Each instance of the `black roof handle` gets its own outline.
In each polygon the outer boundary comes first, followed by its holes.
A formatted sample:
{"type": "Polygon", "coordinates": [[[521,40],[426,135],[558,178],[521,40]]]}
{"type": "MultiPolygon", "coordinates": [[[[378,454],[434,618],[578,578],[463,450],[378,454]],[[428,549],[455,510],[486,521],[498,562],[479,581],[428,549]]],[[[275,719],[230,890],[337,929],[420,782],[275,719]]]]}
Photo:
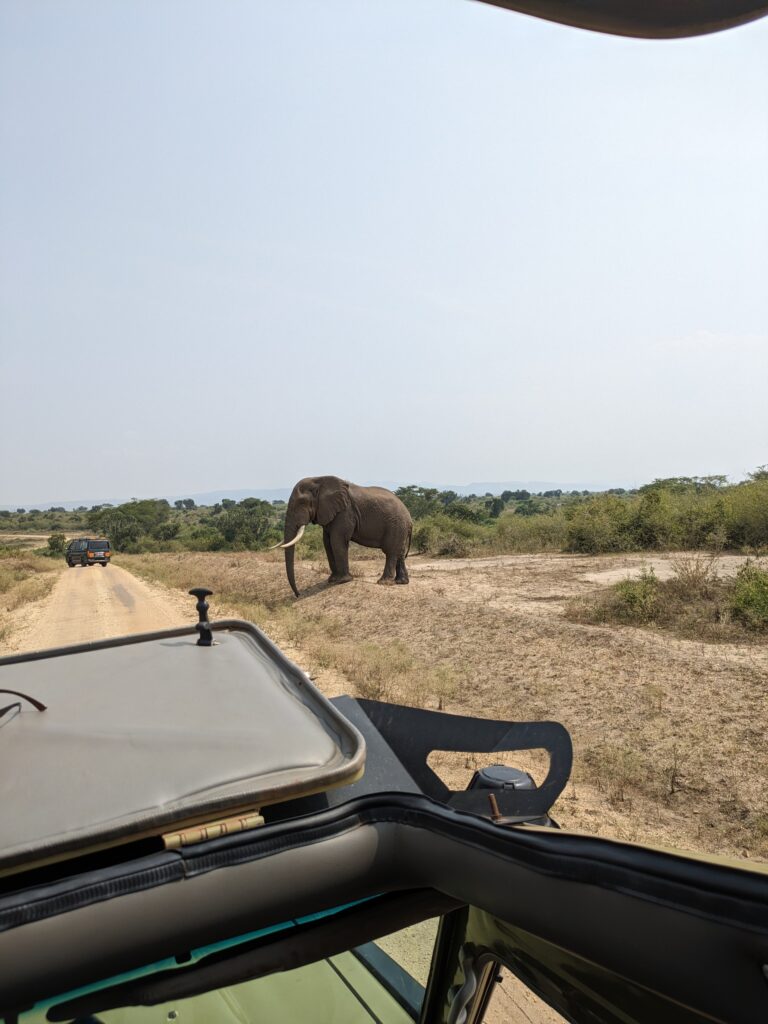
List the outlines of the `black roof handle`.
{"type": "Polygon", "coordinates": [[[517,750],[543,749],[549,754],[550,763],[546,779],[534,789],[494,790],[499,812],[506,817],[532,818],[545,815],[563,791],[571,773],[573,754],[571,738],[567,730],[557,722],[515,722],[467,717],[361,699],[357,703],[425,795],[457,809],[489,816],[488,791],[480,789],[452,792],[427,763],[428,754],[436,750],[493,754],[517,750]]]}

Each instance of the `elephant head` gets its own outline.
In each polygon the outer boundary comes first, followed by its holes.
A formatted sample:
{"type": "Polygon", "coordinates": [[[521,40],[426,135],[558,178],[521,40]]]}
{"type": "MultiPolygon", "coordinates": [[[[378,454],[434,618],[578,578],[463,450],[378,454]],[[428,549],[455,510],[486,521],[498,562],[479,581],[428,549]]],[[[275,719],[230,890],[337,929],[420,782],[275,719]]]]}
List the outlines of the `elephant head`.
{"type": "Polygon", "coordinates": [[[298,598],[299,592],[296,586],[294,570],[294,559],[295,545],[300,539],[308,522],[326,527],[341,512],[350,507],[349,484],[334,475],[303,479],[296,484],[290,496],[285,521],[284,540],[280,546],[285,549],[285,562],[288,581],[294,593],[298,598]]]}

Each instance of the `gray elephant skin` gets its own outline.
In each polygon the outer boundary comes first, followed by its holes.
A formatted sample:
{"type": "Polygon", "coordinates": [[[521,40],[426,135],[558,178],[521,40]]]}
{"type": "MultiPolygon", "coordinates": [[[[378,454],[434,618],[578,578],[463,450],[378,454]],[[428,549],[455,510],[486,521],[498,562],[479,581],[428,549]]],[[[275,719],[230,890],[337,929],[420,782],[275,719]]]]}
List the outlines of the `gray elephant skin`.
{"type": "Polygon", "coordinates": [[[328,583],[339,584],[352,580],[349,570],[349,546],[351,542],[383,550],[386,558],[384,570],[378,582],[382,584],[406,584],[410,581],[405,563],[410,546],[413,524],[409,511],[395,494],[383,487],[362,487],[334,476],[302,478],[295,486],[289,499],[285,522],[284,541],[279,546],[284,548],[287,579],[295,595],[300,596],[295,582],[294,563],[295,546],[309,523],[322,525],[324,545],[331,573],[328,583]]]}

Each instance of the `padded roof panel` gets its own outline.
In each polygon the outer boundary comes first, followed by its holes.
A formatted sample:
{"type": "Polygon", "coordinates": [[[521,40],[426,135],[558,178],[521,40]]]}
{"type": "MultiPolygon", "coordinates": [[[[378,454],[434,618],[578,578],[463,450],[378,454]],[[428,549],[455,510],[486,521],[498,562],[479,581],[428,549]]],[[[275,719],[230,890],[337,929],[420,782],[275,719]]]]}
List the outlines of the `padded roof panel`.
{"type": "Polygon", "coordinates": [[[35,660],[7,659],[0,666],[0,687],[22,692],[48,705],[42,713],[25,701],[0,718],[0,869],[120,841],[318,791],[359,777],[365,759],[363,738],[286,658],[253,625],[233,622],[228,630],[217,629],[215,646],[199,647],[189,630],[157,634],[141,643],[66,649],[54,656],[35,660]]]}

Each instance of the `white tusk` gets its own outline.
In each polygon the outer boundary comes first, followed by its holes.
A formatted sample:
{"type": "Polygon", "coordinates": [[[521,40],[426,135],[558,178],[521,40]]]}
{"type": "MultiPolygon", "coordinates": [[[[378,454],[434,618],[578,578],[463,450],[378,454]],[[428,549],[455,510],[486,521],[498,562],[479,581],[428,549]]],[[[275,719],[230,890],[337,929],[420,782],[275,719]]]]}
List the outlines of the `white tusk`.
{"type": "Polygon", "coordinates": [[[271,546],[264,550],[272,550],[282,546],[283,542],[279,542],[271,546]]]}
{"type": "Polygon", "coordinates": [[[296,535],[291,541],[279,545],[283,548],[288,548],[298,543],[302,536],[304,532],[306,527],[302,525],[296,535]]]}

